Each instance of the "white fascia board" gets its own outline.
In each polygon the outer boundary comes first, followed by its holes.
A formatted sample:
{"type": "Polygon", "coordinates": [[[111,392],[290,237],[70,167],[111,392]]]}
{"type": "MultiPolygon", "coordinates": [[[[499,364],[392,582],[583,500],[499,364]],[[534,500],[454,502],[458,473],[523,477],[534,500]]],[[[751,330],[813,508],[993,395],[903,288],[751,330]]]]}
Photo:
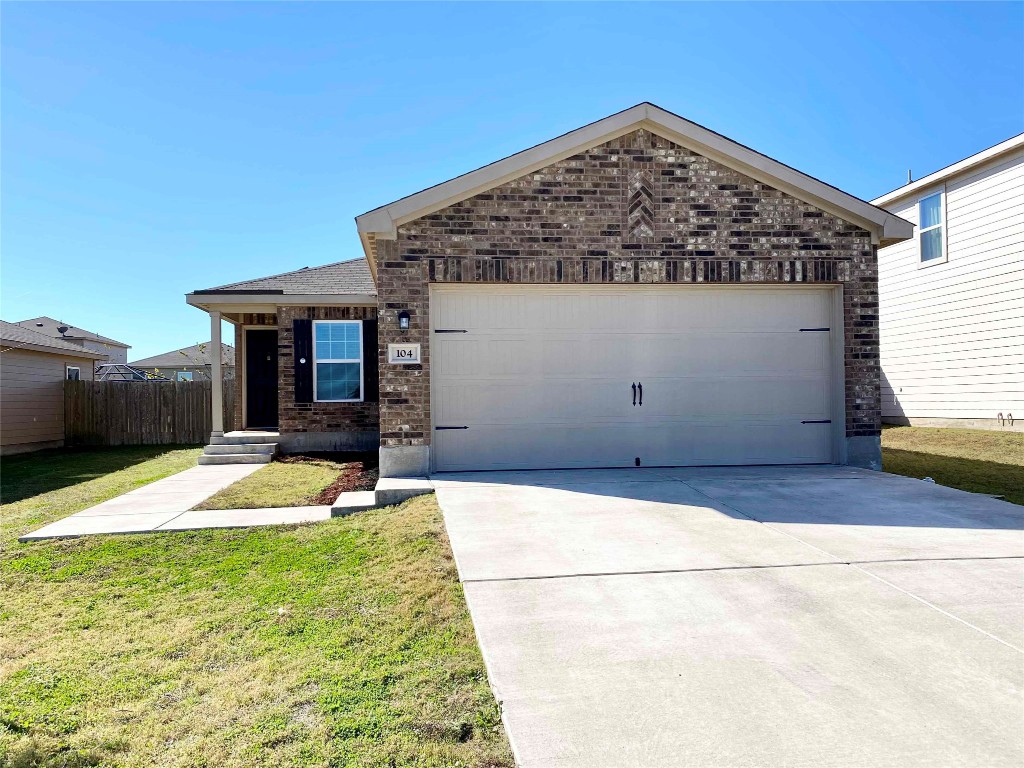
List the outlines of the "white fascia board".
{"type": "Polygon", "coordinates": [[[239,312],[259,313],[264,312],[273,313],[280,306],[377,306],[377,299],[376,295],[358,294],[190,294],[185,295],[186,303],[206,311],[239,312]]]}
{"type": "Polygon", "coordinates": [[[642,127],[680,145],[694,150],[740,172],[859,225],[872,232],[877,240],[899,241],[913,236],[913,225],[868,203],[652,104],[645,103],[636,106],[474,171],[368,212],[355,219],[367,256],[373,264],[372,242],[362,233],[373,233],[376,238],[394,239],[399,225],[426,215],[609,141],[642,127]]]}
{"type": "Polygon", "coordinates": [[[871,201],[873,205],[883,207],[889,206],[896,202],[920,192],[928,187],[948,179],[1010,152],[1024,147],[1024,134],[1020,134],[996,145],[901,187],[871,201]]]}

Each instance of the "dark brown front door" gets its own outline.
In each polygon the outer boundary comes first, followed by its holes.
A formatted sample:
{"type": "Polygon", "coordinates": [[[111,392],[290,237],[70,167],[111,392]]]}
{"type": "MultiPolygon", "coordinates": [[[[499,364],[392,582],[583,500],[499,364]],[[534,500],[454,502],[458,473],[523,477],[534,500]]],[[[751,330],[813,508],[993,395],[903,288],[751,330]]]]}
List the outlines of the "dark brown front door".
{"type": "Polygon", "coordinates": [[[272,429],[278,427],[278,335],[276,330],[247,330],[245,355],[246,419],[245,428],[250,429],[272,429]]]}

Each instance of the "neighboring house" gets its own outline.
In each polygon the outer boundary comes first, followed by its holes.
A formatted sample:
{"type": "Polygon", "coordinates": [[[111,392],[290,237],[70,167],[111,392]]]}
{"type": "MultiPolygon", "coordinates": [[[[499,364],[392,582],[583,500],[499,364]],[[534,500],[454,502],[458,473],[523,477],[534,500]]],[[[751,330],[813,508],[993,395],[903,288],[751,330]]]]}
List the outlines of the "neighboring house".
{"type": "Polygon", "coordinates": [[[62,446],[64,441],[64,380],[69,379],[92,380],[94,367],[101,358],[102,354],[86,350],[77,345],[8,322],[0,321],[0,454],[5,455],[62,446]]]}
{"type": "Polygon", "coordinates": [[[1024,431],[1024,133],[880,197],[872,202],[917,225],[916,237],[879,251],[879,278],[883,421],[888,423],[939,426],[980,427],[1024,431]]]}
{"type": "Polygon", "coordinates": [[[19,321],[17,325],[51,337],[60,339],[65,342],[102,355],[101,362],[108,363],[127,363],[128,350],[131,346],[121,342],[62,322],[46,316],[42,316],[29,320],[19,321]],[[61,328],[66,329],[62,334],[61,328]]]}
{"type": "MultiPolygon", "coordinates": [[[[240,422],[245,429],[276,428],[284,450],[380,446],[381,476],[421,475],[444,470],[731,464],[841,463],[881,467],[876,249],[914,236],[909,222],[660,108],[644,103],[356,218],[365,258],[192,293],[185,300],[209,312],[216,343],[222,317],[236,325],[240,422]]],[[[214,378],[215,419],[222,391],[214,378]]]]}
{"type": "MultiPolygon", "coordinates": [[[[212,367],[211,350],[215,348],[212,343],[194,345],[133,362],[129,365],[146,373],[165,377],[175,381],[210,380],[212,367]]],[[[234,378],[234,348],[227,344],[221,344],[223,377],[234,378]]]]}

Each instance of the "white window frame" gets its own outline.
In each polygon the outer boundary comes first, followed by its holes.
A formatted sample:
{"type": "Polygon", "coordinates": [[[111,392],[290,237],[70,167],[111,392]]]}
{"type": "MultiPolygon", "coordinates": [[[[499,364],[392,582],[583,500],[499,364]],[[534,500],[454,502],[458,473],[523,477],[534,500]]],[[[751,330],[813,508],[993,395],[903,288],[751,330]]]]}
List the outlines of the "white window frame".
{"type": "Polygon", "coordinates": [[[918,253],[918,267],[922,268],[948,262],[948,231],[946,209],[946,192],[944,187],[919,197],[916,204],[917,208],[918,224],[916,228],[916,238],[918,253]],[[942,229],[941,245],[942,249],[942,257],[928,260],[923,260],[922,236],[925,231],[931,231],[938,227],[942,229]],[[925,229],[921,227],[922,202],[937,195],[940,197],[940,211],[941,223],[925,229]]]}
{"type": "Polygon", "coordinates": [[[314,402],[365,402],[365,368],[364,364],[365,348],[363,334],[363,322],[359,320],[313,320],[312,335],[313,382],[313,392],[314,402]],[[321,399],[318,396],[317,363],[358,363],[360,374],[360,398],[335,400],[321,399]],[[316,345],[317,337],[317,326],[330,324],[353,324],[359,326],[360,359],[338,359],[332,358],[322,359],[318,358],[316,345]]]}
{"type": "Polygon", "coordinates": [[[65,365],[65,380],[81,380],[81,370],[80,366],[75,366],[65,365]],[[69,374],[72,370],[78,372],[78,377],[75,379],[70,379],[69,374]]]}
{"type": "Polygon", "coordinates": [[[176,371],[174,380],[177,382],[194,382],[194,373],[191,371],[176,371]],[[184,376],[188,378],[180,378],[184,376]]]}

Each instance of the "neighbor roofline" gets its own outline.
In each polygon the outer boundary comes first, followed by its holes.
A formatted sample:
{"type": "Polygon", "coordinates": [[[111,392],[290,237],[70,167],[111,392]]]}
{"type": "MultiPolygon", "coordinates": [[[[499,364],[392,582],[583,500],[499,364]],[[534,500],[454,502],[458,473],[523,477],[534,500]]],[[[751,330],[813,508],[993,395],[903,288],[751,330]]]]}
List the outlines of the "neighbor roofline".
{"type": "Polygon", "coordinates": [[[66,334],[54,338],[70,339],[90,341],[126,348],[126,349],[131,348],[131,345],[111,339],[93,336],[83,335],[75,335],[66,334]]]}
{"type": "Polygon", "coordinates": [[[81,348],[69,349],[62,347],[57,347],[44,344],[5,339],[0,339],[0,352],[22,350],[42,352],[64,356],[97,360],[105,358],[106,355],[81,348]]]}
{"type": "Polygon", "coordinates": [[[885,206],[921,191],[926,188],[988,162],[1008,153],[1024,147],[1024,133],[1021,133],[971,156],[938,170],[911,183],[891,191],[871,201],[874,205],[885,206]]]}
{"type": "Polygon", "coordinates": [[[400,225],[427,215],[631,132],[642,128],[822,209],[871,232],[875,243],[889,244],[913,237],[912,224],[874,205],[653,104],[645,102],[455,178],[357,216],[356,224],[371,271],[376,276],[376,240],[395,239],[400,225]]]}

